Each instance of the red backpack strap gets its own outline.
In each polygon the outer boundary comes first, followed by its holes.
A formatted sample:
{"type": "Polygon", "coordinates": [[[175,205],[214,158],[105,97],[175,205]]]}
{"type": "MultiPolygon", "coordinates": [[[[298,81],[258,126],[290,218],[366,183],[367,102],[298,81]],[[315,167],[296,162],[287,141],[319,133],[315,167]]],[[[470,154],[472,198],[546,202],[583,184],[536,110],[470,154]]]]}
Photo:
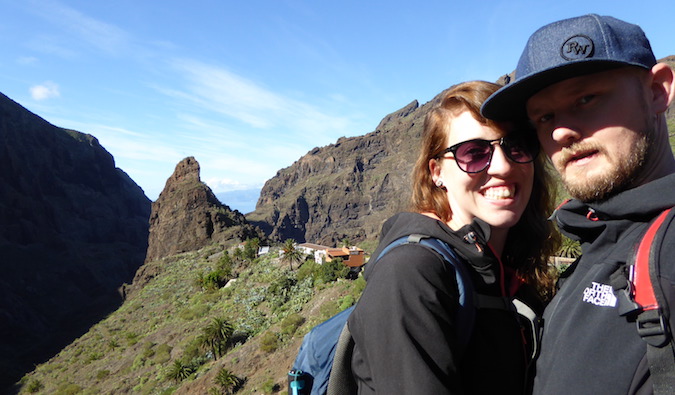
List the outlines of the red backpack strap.
{"type": "Polygon", "coordinates": [[[634,286],[633,291],[633,300],[644,310],[655,310],[659,308],[650,276],[650,259],[653,253],[653,243],[656,235],[671,209],[664,211],[652,222],[637,248],[635,263],[631,275],[631,281],[634,286]]]}
{"type": "Polygon", "coordinates": [[[636,319],[637,330],[641,337],[647,344],[647,356],[654,393],[658,395],[675,393],[675,346],[665,310],[669,308],[659,280],[659,265],[660,249],[666,229],[674,217],[669,208],[659,215],[650,225],[638,246],[634,264],[631,272],[632,294],[634,301],[639,307],[636,319]]]}

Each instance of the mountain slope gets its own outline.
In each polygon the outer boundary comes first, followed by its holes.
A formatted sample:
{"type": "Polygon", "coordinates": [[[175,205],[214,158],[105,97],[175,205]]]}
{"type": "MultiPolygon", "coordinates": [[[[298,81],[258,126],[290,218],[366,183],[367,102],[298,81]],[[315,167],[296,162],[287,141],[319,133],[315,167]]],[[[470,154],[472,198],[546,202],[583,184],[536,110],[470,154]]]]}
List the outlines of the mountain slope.
{"type": "Polygon", "coordinates": [[[202,249],[149,262],[161,269],[139,292],[131,295],[119,309],[97,324],[87,333],[65,348],[47,363],[39,366],[22,380],[24,394],[33,391],[41,393],[132,393],[137,394],[166,393],[203,395],[218,386],[216,377],[223,368],[245,381],[238,394],[270,393],[272,387],[285,388],[287,374],[304,334],[314,325],[353,303],[363,285],[362,281],[327,281],[321,277],[320,266],[307,263],[298,270],[290,271],[287,264],[278,258],[278,250],[258,258],[233,262],[235,280],[225,287],[212,289],[201,287],[198,280],[222,264],[224,253],[221,246],[213,245],[202,249]],[[204,331],[217,318],[224,318],[234,326],[233,345],[223,357],[214,360],[208,350],[198,346],[204,331]],[[177,364],[195,368],[182,379],[175,379],[172,371],[177,364]]]}
{"type": "Polygon", "coordinates": [[[137,268],[142,264],[147,246],[150,202],[139,187],[121,170],[116,168],[112,157],[93,136],[53,126],[0,93],[0,225],[0,356],[0,388],[14,381],[40,361],[50,356],[83,332],[94,322],[118,306],[122,302],[117,290],[124,282],[130,282],[137,268]]]}

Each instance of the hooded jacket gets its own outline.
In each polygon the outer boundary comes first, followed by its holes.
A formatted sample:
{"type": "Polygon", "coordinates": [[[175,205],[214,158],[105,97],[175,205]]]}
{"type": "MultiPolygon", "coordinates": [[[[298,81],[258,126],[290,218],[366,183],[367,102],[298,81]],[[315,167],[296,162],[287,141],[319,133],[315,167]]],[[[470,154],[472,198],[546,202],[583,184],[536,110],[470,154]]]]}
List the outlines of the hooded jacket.
{"type": "MultiPolygon", "coordinates": [[[[454,269],[435,252],[419,244],[405,244],[395,248],[374,262],[366,265],[364,275],[368,283],[348,322],[355,343],[352,366],[360,394],[496,394],[519,394],[524,392],[528,359],[525,354],[521,328],[513,311],[478,309],[476,313],[471,337],[462,356],[457,345],[455,312],[458,308],[458,292],[454,269]]],[[[478,220],[456,232],[440,221],[415,213],[400,213],[384,223],[380,243],[373,256],[399,237],[412,234],[425,234],[442,240],[451,245],[468,264],[476,293],[498,296],[503,295],[504,289],[516,290],[505,277],[498,261],[491,253],[485,242],[489,237],[489,226],[478,220]]]]}
{"type": "MultiPolygon", "coordinates": [[[[542,349],[537,365],[534,393],[550,395],[565,394],[652,394],[645,344],[638,334],[635,323],[619,315],[617,300],[611,287],[610,276],[626,264],[651,220],[664,210],[675,205],[675,174],[623,192],[603,202],[594,204],[571,200],[555,211],[554,217],[563,233],[581,243],[583,256],[563,273],[559,282],[560,289],[545,311],[542,349]]],[[[670,301],[670,328],[674,328],[672,311],[675,298],[675,231],[671,228],[667,230],[660,256],[661,287],[667,293],[666,299],[670,301]]]]}

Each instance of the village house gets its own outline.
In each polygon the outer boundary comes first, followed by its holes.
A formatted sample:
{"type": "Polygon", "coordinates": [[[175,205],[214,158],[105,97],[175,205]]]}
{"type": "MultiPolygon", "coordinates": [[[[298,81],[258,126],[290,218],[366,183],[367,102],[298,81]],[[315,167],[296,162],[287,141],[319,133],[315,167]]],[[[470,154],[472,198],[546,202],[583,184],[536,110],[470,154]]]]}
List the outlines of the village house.
{"type": "Polygon", "coordinates": [[[337,258],[341,258],[344,264],[350,267],[361,267],[365,262],[365,254],[363,250],[355,246],[349,247],[336,248],[310,243],[302,243],[297,246],[297,248],[307,255],[312,255],[317,263],[329,262],[337,258]]]}

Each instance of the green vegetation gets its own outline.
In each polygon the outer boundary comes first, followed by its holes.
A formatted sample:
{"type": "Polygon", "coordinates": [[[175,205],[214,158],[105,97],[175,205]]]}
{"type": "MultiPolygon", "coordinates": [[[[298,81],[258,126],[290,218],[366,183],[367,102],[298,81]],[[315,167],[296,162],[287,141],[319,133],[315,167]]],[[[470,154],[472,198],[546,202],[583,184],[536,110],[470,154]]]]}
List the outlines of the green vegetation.
{"type": "Polygon", "coordinates": [[[194,373],[194,369],[190,366],[185,364],[180,360],[176,360],[171,366],[168,370],[166,374],[167,378],[171,379],[178,383],[188,378],[194,373]]]}
{"type": "Polygon", "coordinates": [[[210,351],[214,359],[218,359],[222,356],[231,337],[234,331],[233,327],[225,318],[213,318],[210,324],[204,328],[203,327],[202,333],[198,338],[199,343],[207,350],[210,351]]]}
{"type": "Polygon", "coordinates": [[[220,387],[224,394],[230,394],[234,393],[237,388],[243,384],[243,380],[235,375],[231,372],[225,368],[221,368],[218,372],[215,379],[215,383],[220,387]]]}
{"type": "Polygon", "coordinates": [[[575,241],[563,236],[562,240],[562,244],[557,254],[559,256],[567,258],[578,258],[581,254],[581,247],[579,242],[575,241]]]}
{"type": "Polygon", "coordinates": [[[302,338],[312,327],[336,312],[353,304],[359,298],[364,282],[362,277],[354,281],[342,280],[345,267],[338,261],[321,265],[309,260],[299,265],[302,259],[293,261],[292,266],[279,256],[283,246],[277,246],[268,254],[257,257],[259,241],[251,240],[236,248],[225,250],[218,245],[148,263],[158,268],[157,273],[143,288],[130,295],[124,304],[49,361],[41,365],[22,379],[22,394],[36,393],[75,394],[111,393],[168,394],[195,381],[207,380],[201,385],[213,394],[242,393],[274,393],[285,386],[288,355],[296,352],[302,338]],[[253,362],[261,352],[265,354],[264,361],[253,362]]]}
{"type": "Polygon", "coordinates": [[[295,244],[295,240],[291,239],[287,239],[284,244],[282,249],[283,255],[282,259],[289,264],[290,270],[293,270],[293,263],[297,263],[301,262],[302,258],[302,253],[296,248],[295,244]]]}

